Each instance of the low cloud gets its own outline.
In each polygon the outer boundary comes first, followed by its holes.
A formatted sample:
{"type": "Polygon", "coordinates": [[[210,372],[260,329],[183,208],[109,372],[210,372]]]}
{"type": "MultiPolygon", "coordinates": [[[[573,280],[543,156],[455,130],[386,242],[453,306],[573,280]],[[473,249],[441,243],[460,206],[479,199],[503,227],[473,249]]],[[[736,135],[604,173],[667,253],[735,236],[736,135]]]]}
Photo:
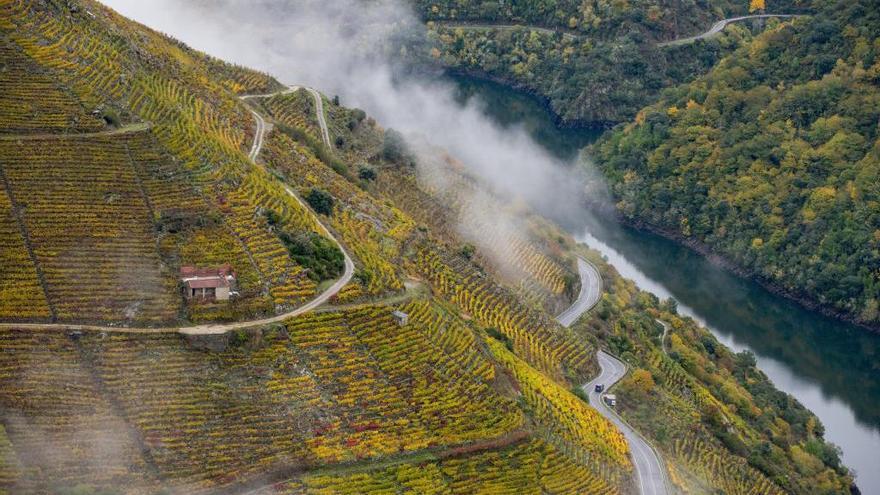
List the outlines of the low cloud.
{"type": "MultiPolygon", "coordinates": [[[[443,148],[465,165],[470,173],[482,179],[502,198],[525,201],[540,211],[563,223],[570,223],[582,214],[583,178],[572,170],[581,170],[554,157],[532,139],[524,128],[516,127],[501,128],[485,117],[481,101],[472,99],[463,105],[455,99],[455,86],[443,80],[401,74],[395,67],[401,57],[400,40],[410,36],[421,37],[424,29],[409,5],[398,0],[245,1],[125,0],[103,0],[105,4],[130,17],[217,57],[266,72],[287,84],[308,85],[330,95],[339,95],[345,105],[363,108],[384,126],[398,129],[412,142],[424,140],[443,148]]],[[[421,167],[429,167],[432,161],[423,155],[419,161],[421,167]]],[[[479,198],[474,198],[475,207],[482,203],[479,198]]]]}

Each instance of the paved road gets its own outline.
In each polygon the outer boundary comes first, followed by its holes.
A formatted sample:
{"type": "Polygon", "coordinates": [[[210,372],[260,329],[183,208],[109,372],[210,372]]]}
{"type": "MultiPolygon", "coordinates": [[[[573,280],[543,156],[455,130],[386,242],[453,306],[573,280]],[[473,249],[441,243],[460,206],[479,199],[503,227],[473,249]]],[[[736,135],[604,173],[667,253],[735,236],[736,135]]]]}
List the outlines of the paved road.
{"type": "Polygon", "coordinates": [[[614,423],[624,435],[630,448],[633,463],[637,477],[637,484],[640,495],[664,495],[668,493],[665,468],[659,455],[648,444],[643,437],[634,430],[603,402],[601,393],[597,393],[594,389],[596,384],[603,384],[606,389],[621,379],[626,374],[627,369],[625,364],[607,353],[600,350],[597,355],[601,371],[600,375],[582,387],[589,396],[590,404],[601,414],[614,423]]]}
{"type": "Polygon", "coordinates": [[[668,334],[669,325],[663,321],[659,319],[655,319],[656,322],[660,324],[663,328],[663,332],[661,338],[661,347],[664,353],[664,354],[668,354],[666,344],[666,338],[668,334]]]}
{"type": "Polygon", "coordinates": [[[602,293],[601,286],[602,286],[601,277],[595,266],[578,257],[578,270],[581,281],[581,286],[579,296],[570,307],[560,314],[556,318],[559,323],[567,327],[573,324],[580,316],[594,307],[598,302],[602,293]]]}
{"type": "Polygon", "coordinates": [[[657,43],[660,47],[686,44],[694,42],[700,39],[704,39],[709,38],[718,34],[729,24],[751,19],[768,18],[790,18],[799,16],[792,14],[760,14],[758,15],[753,15],[730,18],[721,20],[717,22],[707,31],[698,35],[670,41],[662,43],[657,43]]]}
{"type": "MultiPolygon", "coordinates": [[[[476,30],[493,29],[506,30],[525,29],[550,34],[562,33],[565,38],[578,39],[586,36],[563,30],[525,24],[505,23],[475,23],[448,21],[433,21],[436,25],[453,28],[472,29],[476,30]]],[[[787,18],[800,17],[795,14],[758,14],[724,19],[717,22],[706,32],[694,36],[658,43],[658,47],[679,45],[691,43],[697,40],[709,38],[718,34],[729,24],[750,19],[769,18],[787,18]]]]}
{"type": "MultiPolygon", "coordinates": [[[[214,324],[184,327],[150,328],[134,328],[114,326],[63,324],[36,324],[0,323],[0,328],[31,329],[82,330],[127,333],[171,333],[175,332],[187,335],[203,335],[220,334],[239,329],[275,323],[294,317],[312,310],[324,303],[341,290],[352,279],[354,272],[354,263],[342,244],[337,240],[315,214],[316,222],[324,235],[337,244],[344,256],[344,271],[341,277],[330,287],[308,302],[288,312],[267,318],[222,324],[214,324]]],[[[256,123],[254,141],[248,155],[249,159],[259,166],[256,161],[262,148],[265,136],[269,128],[265,120],[258,112],[250,109],[256,123]]],[[[249,95],[241,97],[242,100],[267,97],[296,91],[299,87],[293,86],[277,93],[261,95],[249,95]]],[[[284,184],[285,189],[304,209],[311,210],[295,193],[290,187],[284,184]]],[[[318,119],[322,126],[322,132],[326,134],[326,125],[322,113],[322,106],[318,106],[319,110],[318,119]]],[[[319,101],[320,96],[314,93],[319,101]]],[[[136,130],[141,130],[147,127],[142,127],[136,130]]]]}
{"type": "MultiPolygon", "coordinates": [[[[589,396],[590,404],[601,414],[615,424],[625,436],[630,449],[640,495],[666,495],[668,492],[665,467],[658,453],[635,431],[602,401],[601,394],[594,391],[595,384],[603,384],[607,390],[624,376],[627,370],[625,364],[604,351],[598,350],[597,357],[601,371],[598,377],[581,387],[589,396]]],[[[566,327],[571,325],[582,315],[594,307],[601,295],[601,278],[596,267],[582,258],[578,258],[578,269],[581,279],[581,291],[574,303],[557,317],[557,321],[566,327]]]]}

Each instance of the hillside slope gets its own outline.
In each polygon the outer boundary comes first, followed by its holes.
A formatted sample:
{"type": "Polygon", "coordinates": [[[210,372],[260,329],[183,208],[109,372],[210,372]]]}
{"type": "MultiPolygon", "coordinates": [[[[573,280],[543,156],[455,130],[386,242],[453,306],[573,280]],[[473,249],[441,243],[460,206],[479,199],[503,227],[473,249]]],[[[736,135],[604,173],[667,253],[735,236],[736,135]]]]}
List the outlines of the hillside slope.
{"type": "Polygon", "coordinates": [[[250,164],[245,154],[254,126],[250,115],[234,94],[241,91],[264,91],[279,85],[265,75],[221,64],[96,6],[79,7],[58,3],[36,4],[8,1],[1,6],[4,85],[14,85],[15,104],[3,106],[1,141],[4,217],[15,217],[21,239],[11,240],[16,259],[28,259],[33,266],[16,268],[20,274],[2,279],[2,292],[15,290],[4,285],[27,273],[33,287],[35,273],[43,292],[4,299],[2,314],[40,320],[168,324],[182,320],[199,321],[266,314],[298,304],[315,293],[315,274],[290,258],[284,244],[258,212],[272,207],[292,232],[316,232],[315,219],[263,170],[250,164]],[[177,294],[178,267],[185,265],[210,266],[229,263],[238,276],[240,296],[232,307],[186,306],[177,294]],[[49,311],[19,312],[31,300],[49,311]]]}
{"type": "MultiPolygon", "coordinates": [[[[506,5],[491,1],[472,0],[460,2],[414,2],[428,29],[426,45],[411,52],[422,55],[421,62],[495,80],[532,93],[546,101],[550,109],[566,124],[606,126],[631,119],[640,108],[656,99],[663,88],[689,81],[706,72],[722,57],[751,37],[750,29],[761,31],[765,21],[755,21],[732,26],[717,37],[681,46],[659,46],[663,42],[704,32],[719,19],[748,13],[748,2],[718,0],[695,2],[616,2],[601,0],[579,2],[512,2],[506,5]]],[[[767,1],[768,12],[802,12],[801,1],[767,1]]]]}
{"type": "Polygon", "coordinates": [[[720,62],[706,77],[666,92],[660,102],[641,111],[634,122],[619,128],[593,147],[597,161],[611,183],[619,211],[632,220],[645,223],[685,242],[700,244],[782,292],[846,318],[880,329],[880,223],[877,125],[880,105],[878,31],[878,12],[871,2],[816,2],[817,16],[771,30],[720,62]]]}
{"type": "Polygon", "coordinates": [[[183,493],[487,493],[617,494],[634,492],[632,461],[623,435],[574,392],[596,372],[595,351],[600,344],[657,377],[659,386],[634,399],[631,407],[679,398],[683,408],[657,408],[676,430],[656,435],[651,424],[640,424],[670,454],[677,491],[808,492],[815,485],[843,494],[852,480],[822,440],[821,425],[800,404],[775,390],[746,358],[733,356],[703,330],[621,279],[610,267],[547,221],[494,195],[441,149],[414,156],[399,136],[365,115],[305,90],[240,101],[240,93],[270,93],[283,87],[267,76],[215,61],[91,2],[0,2],[3,40],[27,57],[13,67],[14,82],[58,85],[57,113],[46,126],[14,124],[2,137],[4,186],[2,251],[5,303],[0,332],[0,493],[183,493]],[[356,277],[326,305],[295,318],[220,335],[188,336],[148,325],[168,319],[247,319],[291,305],[317,290],[329,248],[317,218],[355,260],[356,277]],[[217,264],[233,262],[243,288],[238,303],[185,304],[174,286],[179,263],[217,264]],[[600,307],[576,329],[561,327],[548,312],[570,300],[578,285],[571,278],[575,256],[589,256],[601,268],[608,288],[600,307]],[[683,335],[669,361],[657,362],[656,328],[643,325],[655,315],[669,319],[683,335]],[[246,155],[254,139],[253,108],[270,128],[255,162],[246,155]],[[100,331],[49,324],[53,312],[57,321],[103,321],[100,331]],[[323,105],[332,145],[325,144],[315,111],[323,105]],[[493,211],[492,223],[473,216],[475,201],[493,211]],[[285,186],[307,199],[309,210],[290,198],[285,186]]]}

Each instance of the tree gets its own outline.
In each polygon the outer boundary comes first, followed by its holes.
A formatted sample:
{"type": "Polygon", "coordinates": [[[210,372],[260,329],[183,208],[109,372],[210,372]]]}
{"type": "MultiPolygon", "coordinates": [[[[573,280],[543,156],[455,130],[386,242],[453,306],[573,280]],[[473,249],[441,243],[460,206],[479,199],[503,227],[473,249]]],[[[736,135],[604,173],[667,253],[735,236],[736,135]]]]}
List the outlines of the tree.
{"type": "Polygon", "coordinates": [[[653,391],[655,383],[651,374],[649,371],[642,369],[638,369],[633,372],[631,377],[629,380],[629,384],[633,390],[642,395],[646,395],[653,391]]]}
{"type": "Polygon", "coordinates": [[[401,164],[412,165],[414,160],[405,142],[403,135],[398,131],[388,128],[384,134],[383,149],[382,153],[384,158],[390,162],[401,164]]]}
{"type": "Polygon", "coordinates": [[[376,179],[377,175],[374,169],[367,166],[361,166],[359,170],[358,177],[363,180],[372,181],[376,179]]]}
{"type": "Polygon", "coordinates": [[[765,1],[763,0],[750,0],[749,12],[752,13],[757,11],[761,11],[765,10],[765,1]]]}
{"type": "Polygon", "coordinates": [[[306,200],[315,212],[326,215],[332,214],[334,203],[333,197],[328,193],[319,189],[312,189],[306,197],[306,200]]]}

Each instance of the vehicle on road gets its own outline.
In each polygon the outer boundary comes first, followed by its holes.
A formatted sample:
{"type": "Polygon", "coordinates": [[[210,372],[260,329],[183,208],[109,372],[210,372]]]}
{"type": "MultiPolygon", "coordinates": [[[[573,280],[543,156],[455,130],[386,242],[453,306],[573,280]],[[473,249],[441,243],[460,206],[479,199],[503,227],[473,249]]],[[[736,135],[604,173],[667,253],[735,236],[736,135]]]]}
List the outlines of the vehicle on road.
{"type": "Polygon", "coordinates": [[[595,393],[599,393],[603,392],[604,388],[605,388],[603,384],[596,384],[594,388],[595,393]]]}
{"type": "Polygon", "coordinates": [[[616,396],[612,394],[607,394],[603,396],[604,403],[605,402],[609,407],[613,407],[616,406],[616,396]]]}

